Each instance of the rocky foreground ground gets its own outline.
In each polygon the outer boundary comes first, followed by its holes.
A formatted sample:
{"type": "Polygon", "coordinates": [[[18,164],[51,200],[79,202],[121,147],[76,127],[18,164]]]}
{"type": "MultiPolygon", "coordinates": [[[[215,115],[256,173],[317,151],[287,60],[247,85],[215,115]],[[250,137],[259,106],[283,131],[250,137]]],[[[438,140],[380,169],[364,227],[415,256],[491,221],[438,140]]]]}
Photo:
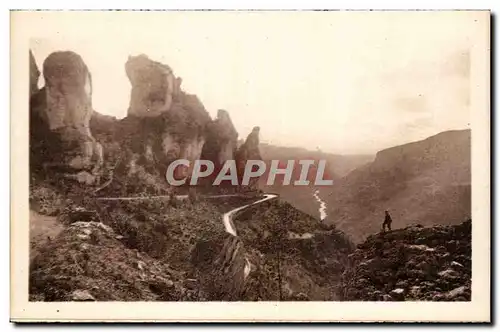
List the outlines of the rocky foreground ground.
{"type": "Polygon", "coordinates": [[[471,297],[471,219],[458,225],[446,226],[422,227],[418,225],[412,226],[386,233],[382,233],[370,236],[349,256],[349,265],[343,274],[340,289],[340,293],[344,300],[370,301],[470,301],[471,297]]]}

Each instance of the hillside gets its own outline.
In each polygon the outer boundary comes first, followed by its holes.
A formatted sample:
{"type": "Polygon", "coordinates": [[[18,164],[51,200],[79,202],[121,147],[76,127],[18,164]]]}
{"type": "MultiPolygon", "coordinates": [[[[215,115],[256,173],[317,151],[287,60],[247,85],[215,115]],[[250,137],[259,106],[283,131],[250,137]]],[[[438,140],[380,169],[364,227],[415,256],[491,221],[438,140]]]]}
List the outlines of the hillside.
{"type": "Polygon", "coordinates": [[[252,300],[294,300],[331,301],[340,299],[336,288],[347,261],[347,256],[354,250],[353,245],[348,236],[331,226],[325,225],[309,215],[298,210],[288,203],[278,200],[272,200],[261,205],[249,208],[239,213],[235,220],[235,225],[242,242],[250,248],[253,262],[257,262],[254,276],[249,287],[246,291],[252,300]]]}
{"type": "Polygon", "coordinates": [[[471,219],[458,225],[448,226],[437,226],[425,228],[420,225],[414,225],[388,233],[381,233],[370,236],[366,241],[358,245],[356,250],[349,255],[348,266],[343,274],[339,292],[343,300],[358,301],[470,301],[471,297],[471,219]]]}
{"type": "Polygon", "coordinates": [[[328,207],[329,222],[335,223],[339,228],[349,234],[358,242],[368,235],[379,231],[384,217],[384,210],[389,210],[393,220],[393,227],[400,228],[413,223],[419,223],[425,226],[439,224],[452,224],[463,221],[470,217],[471,209],[470,130],[459,130],[440,133],[424,140],[390,148],[379,152],[373,162],[358,168],[335,182],[330,193],[322,196],[328,207]]]}

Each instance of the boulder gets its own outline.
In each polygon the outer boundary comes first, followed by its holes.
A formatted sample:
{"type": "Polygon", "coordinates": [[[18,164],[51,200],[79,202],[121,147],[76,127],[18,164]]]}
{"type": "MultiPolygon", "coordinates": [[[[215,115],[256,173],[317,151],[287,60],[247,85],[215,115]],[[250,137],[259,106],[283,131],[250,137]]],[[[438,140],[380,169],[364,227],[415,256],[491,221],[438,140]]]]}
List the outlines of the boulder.
{"type": "Polygon", "coordinates": [[[450,291],[445,295],[447,299],[453,299],[457,297],[466,295],[467,286],[461,286],[460,287],[454,288],[454,289],[450,291]]]}
{"type": "Polygon", "coordinates": [[[458,273],[455,270],[451,269],[447,269],[438,273],[439,276],[445,279],[449,279],[451,280],[455,279],[459,277],[458,273]]]}
{"type": "Polygon", "coordinates": [[[420,295],[421,291],[421,287],[419,286],[414,286],[410,287],[410,292],[409,292],[411,296],[416,297],[420,295]]]}
{"type": "Polygon", "coordinates": [[[86,290],[76,290],[71,293],[71,301],[95,301],[95,298],[86,290]]]}
{"type": "Polygon", "coordinates": [[[464,269],[464,265],[461,264],[455,261],[452,261],[450,264],[451,267],[457,269],[464,269]]]}
{"type": "MultiPolygon", "coordinates": [[[[156,259],[144,253],[125,245],[126,241],[117,241],[115,231],[108,225],[92,222],[76,222],[65,228],[54,239],[43,246],[30,267],[30,276],[29,285],[31,294],[42,294],[44,301],[117,301],[173,301],[188,300],[183,294],[182,280],[185,278],[182,272],[172,269],[161,259],[156,259]]],[[[196,300],[197,294],[191,294],[190,300],[196,300]]]]}
{"type": "Polygon", "coordinates": [[[405,296],[405,290],[401,288],[395,288],[397,289],[393,289],[390,293],[391,297],[399,301],[403,301],[405,296]]]}

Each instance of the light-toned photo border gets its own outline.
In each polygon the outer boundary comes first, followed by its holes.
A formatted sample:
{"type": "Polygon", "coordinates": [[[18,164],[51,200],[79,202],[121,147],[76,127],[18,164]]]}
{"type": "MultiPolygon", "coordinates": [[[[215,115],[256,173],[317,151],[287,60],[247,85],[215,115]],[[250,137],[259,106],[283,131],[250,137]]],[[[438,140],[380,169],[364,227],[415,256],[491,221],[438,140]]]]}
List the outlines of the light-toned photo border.
{"type": "MultiPolygon", "coordinates": [[[[11,278],[11,320],[16,322],[39,321],[155,321],[159,322],[202,321],[230,322],[245,321],[275,322],[280,321],[294,322],[305,321],[350,322],[354,321],[373,322],[387,321],[452,322],[490,322],[490,210],[490,11],[476,11],[470,15],[477,15],[471,57],[471,90],[472,178],[472,293],[470,302],[82,302],[28,302],[29,250],[29,122],[28,102],[29,98],[29,66],[28,51],[30,38],[56,36],[63,33],[65,27],[48,24],[43,21],[44,12],[11,12],[11,105],[11,216],[10,220],[11,258],[10,272],[11,278]]],[[[287,12],[266,12],[265,15],[287,15],[287,12]]],[[[209,15],[225,15],[225,12],[213,12],[209,15]]],[[[183,10],[176,15],[192,15],[183,10]]],[[[336,15],[334,10],[321,15],[336,15]]],[[[96,12],[85,12],[78,15],[91,15],[96,12]]],[[[312,13],[304,11],[301,15],[306,16],[312,13]]],[[[66,11],[56,15],[69,15],[66,11]]]]}

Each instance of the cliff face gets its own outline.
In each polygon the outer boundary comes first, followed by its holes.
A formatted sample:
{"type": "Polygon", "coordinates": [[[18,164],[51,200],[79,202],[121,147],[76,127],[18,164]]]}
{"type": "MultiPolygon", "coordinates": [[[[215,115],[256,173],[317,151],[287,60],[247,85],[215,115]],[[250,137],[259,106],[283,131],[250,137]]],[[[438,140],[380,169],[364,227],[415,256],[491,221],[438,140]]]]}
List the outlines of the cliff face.
{"type": "MultiPolygon", "coordinates": [[[[45,86],[34,94],[30,104],[32,119],[31,151],[37,153],[37,145],[40,151],[51,149],[52,152],[48,155],[43,156],[45,166],[54,166],[66,168],[70,173],[76,171],[85,171],[76,178],[88,183],[93,183],[102,164],[102,146],[95,140],[90,131],[89,124],[92,113],[92,86],[90,74],[82,58],[77,53],[66,51],[68,52],[54,52],[48,56],[43,65],[43,73],[45,81],[45,86]],[[89,176],[80,176],[85,173],[89,176]]],[[[34,160],[38,160],[40,156],[35,156],[34,160]]]]}

